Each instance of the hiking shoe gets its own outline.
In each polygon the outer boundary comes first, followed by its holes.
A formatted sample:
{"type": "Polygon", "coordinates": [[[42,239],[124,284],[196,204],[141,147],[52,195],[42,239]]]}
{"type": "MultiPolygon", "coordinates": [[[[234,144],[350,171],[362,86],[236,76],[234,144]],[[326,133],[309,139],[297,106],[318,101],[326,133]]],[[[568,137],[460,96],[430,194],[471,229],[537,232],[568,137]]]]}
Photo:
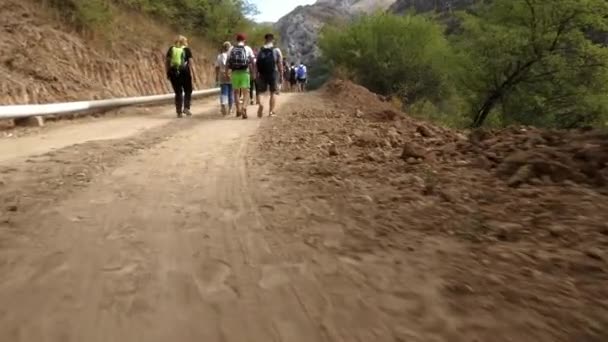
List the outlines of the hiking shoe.
{"type": "Polygon", "coordinates": [[[221,108],[221,114],[224,116],[228,115],[227,114],[227,110],[225,105],[222,105],[221,108]]]}
{"type": "Polygon", "coordinates": [[[269,115],[269,117],[273,117],[277,115],[276,114],[275,112],[270,112],[269,115]]]}
{"type": "Polygon", "coordinates": [[[177,113],[177,118],[182,118],[183,116],[184,115],[180,112],[177,113]]]}
{"type": "Polygon", "coordinates": [[[188,116],[192,116],[192,114],[190,110],[191,109],[186,109],[184,110],[184,114],[186,114],[188,116]]]}
{"type": "Polygon", "coordinates": [[[259,106],[258,109],[257,114],[258,118],[262,118],[263,116],[263,112],[264,108],[263,106],[259,106]]]}
{"type": "Polygon", "coordinates": [[[250,102],[250,106],[251,104],[253,107],[254,103],[254,101],[253,98],[250,102]]]}
{"type": "Polygon", "coordinates": [[[246,119],[248,118],[247,114],[247,110],[248,109],[244,108],[242,114],[242,119],[246,119]]]}
{"type": "Polygon", "coordinates": [[[242,116],[242,110],[238,110],[237,108],[236,115],[237,118],[242,116]]]}

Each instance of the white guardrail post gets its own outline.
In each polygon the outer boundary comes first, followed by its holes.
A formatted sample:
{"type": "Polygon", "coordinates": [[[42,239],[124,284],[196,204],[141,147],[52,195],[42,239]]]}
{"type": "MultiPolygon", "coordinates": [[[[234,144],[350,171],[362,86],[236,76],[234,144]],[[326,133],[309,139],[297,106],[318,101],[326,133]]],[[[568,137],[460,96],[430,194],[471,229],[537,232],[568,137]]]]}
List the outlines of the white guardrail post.
{"type": "MultiPolygon", "coordinates": [[[[61,115],[78,113],[98,109],[109,109],[129,106],[167,102],[174,99],[175,94],[167,94],[163,95],[159,95],[136,97],[131,97],[110,99],[89,101],[84,101],[60,103],[27,105],[16,105],[0,106],[0,119],[14,119],[38,116],[61,115]]],[[[193,92],[192,98],[206,97],[220,94],[220,88],[215,88],[193,92]]]]}

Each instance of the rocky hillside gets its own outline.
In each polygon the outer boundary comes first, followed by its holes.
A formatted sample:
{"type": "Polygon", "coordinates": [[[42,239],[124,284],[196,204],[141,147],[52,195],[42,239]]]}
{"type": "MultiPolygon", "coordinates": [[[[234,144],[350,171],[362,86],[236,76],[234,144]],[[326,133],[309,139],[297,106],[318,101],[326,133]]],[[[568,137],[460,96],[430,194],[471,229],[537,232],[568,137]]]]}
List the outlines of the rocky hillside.
{"type": "MultiPolygon", "coordinates": [[[[105,39],[101,39],[91,32],[78,32],[61,18],[60,13],[33,0],[1,0],[0,5],[0,52],[0,105],[39,103],[165,93],[171,91],[164,73],[164,55],[176,32],[143,16],[132,13],[116,19],[120,35],[105,39]]],[[[202,44],[194,42],[193,48],[198,66],[197,88],[208,87],[212,81],[212,60],[202,44]]]]}
{"type": "Polygon", "coordinates": [[[282,18],[275,24],[282,37],[282,45],[286,48],[288,58],[293,61],[303,61],[308,64],[319,56],[319,51],[317,47],[317,39],[320,29],[327,23],[333,20],[347,19],[361,13],[370,13],[377,10],[385,10],[394,3],[394,0],[318,0],[315,4],[306,6],[299,6],[293,11],[282,18]]]}
{"type": "Polygon", "coordinates": [[[458,10],[469,7],[478,0],[396,0],[391,6],[389,10],[395,13],[403,13],[411,9],[421,12],[437,11],[440,12],[449,12],[454,10],[458,10]]]}
{"type": "Polygon", "coordinates": [[[479,0],[318,0],[315,4],[307,6],[300,6],[279,20],[276,26],[281,35],[283,45],[287,50],[287,54],[292,61],[297,61],[301,60],[309,64],[319,56],[319,51],[317,47],[317,40],[319,32],[324,25],[332,21],[342,20],[351,18],[361,13],[370,13],[380,10],[387,10],[391,12],[401,14],[411,9],[421,12],[436,11],[442,11],[447,12],[464,8],[479,0]]]}

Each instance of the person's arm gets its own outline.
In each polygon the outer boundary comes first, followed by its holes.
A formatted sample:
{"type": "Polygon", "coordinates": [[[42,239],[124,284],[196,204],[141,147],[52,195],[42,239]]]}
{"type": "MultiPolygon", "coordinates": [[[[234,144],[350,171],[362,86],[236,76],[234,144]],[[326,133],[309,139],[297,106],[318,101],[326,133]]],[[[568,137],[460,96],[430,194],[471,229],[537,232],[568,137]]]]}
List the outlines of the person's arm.
{"type": "Polygon", "coordinates": [[[231,74],[230,57],[233,47],[232,47],[228,49],[227,55],[226,64],[224,72],[224,75],[226,79],[230,79],[229,78],[231,74]]]}
{"type": "Polygon", "coordinates": [[[219,85],[220,81],[220,72],[221,68],[220,67],[220,62],[221,64],[220,58],[222,58],[222,57],[221,53],[217,58],[216,60],[215,71],[215,79],[216,85],[219,85]]]}
{"type": "Polygon", "coordinates": [[[257,56],[256,56],[251,48],[250,47],[247,51],[249,58],[250,66],[249,64],[250,74],[253,76],[257,78],[259,75],[256,73],[258,72],[256,66],[257,60],[257,56]]]}
{"type": "Polygon", "coordinates": [[[279,80],[282,84],[284,76],[284,72],[283,57],[281,50],[277,48],[276,50],[277,52],[278,60],[276,61],[278,70],[279,72],[279,80]]]}
{"type": "Polygon", "coordinates": [[[188,64],[193,83],[196,83],[197,79],[196,65],[195,65],[192,53],[190,48],[185,48],[186,59],[188,64]]]}

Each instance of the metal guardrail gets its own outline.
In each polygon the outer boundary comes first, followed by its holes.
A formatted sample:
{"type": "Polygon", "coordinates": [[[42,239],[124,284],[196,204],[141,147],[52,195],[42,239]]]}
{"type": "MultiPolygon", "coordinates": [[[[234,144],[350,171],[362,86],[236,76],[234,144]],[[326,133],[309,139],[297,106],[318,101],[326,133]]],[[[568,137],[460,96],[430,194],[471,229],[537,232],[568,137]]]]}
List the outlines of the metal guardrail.
{"type": "MultiPolygon", "coordinates": [[[[71,102],[46,104],[26,105],[16,105],[0,106],[0,119],[12,119],[39,116],[60,115],[71,114],[99,109],[107,109],[146,104],[151,104],[165,102],[174,99],[175,94],[167,94],[163,95],[159,95],[136,97],[131,97],[101,100],[71,102]]],[[[192,97],[194,98],[218,95],[220,91],[219,87],[210,89],[193,92],[192,97]]]]}

